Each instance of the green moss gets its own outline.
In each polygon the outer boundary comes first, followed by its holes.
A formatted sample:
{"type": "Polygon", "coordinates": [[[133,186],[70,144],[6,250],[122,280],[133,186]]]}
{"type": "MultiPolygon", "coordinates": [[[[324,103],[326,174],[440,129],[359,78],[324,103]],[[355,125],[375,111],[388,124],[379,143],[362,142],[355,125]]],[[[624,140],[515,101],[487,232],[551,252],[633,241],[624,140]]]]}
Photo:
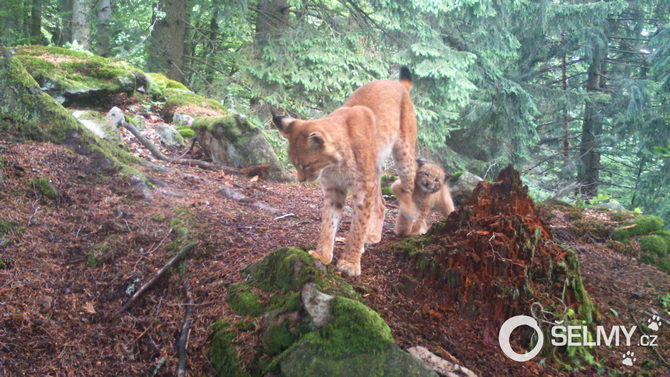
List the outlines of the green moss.
{"type": "Polygon", "coordinates": [[[156,222],[164,222],[166,221],[166,217],[161,215],[155,215],[151,216],[151,221],[156,222]]]}
{"type": "Polygon", "coordinates": [[[296,339],[296,336],[292,334],[288,327],[288,324],[285,322],[281,324],[270,328],[268,332],[268,336],[265,345],[264,350],[267,354],[272,355],[278,354],[284,350],[291,346],[296,339]]]}
{"type": "Polygon", "coordinates": [[[196,106],[202,108],[206,108],[217,111],[223,114],[227,112],[226,108],[217,101],[207,98],[191,92],[177,89],[171,89],[169,88],[164,90],[164,95],[166,99],[165,107],[173,109],[178,107],[189,106],[196,106]]]}
{"type": "Polygon", "coordinates": [[[66,92],[75,93],[90,91],[125,92],[132,92],[135,88],[135,73],[142,73],[122,60],[105,58],[77,51],[54,47],[36,46],[17,46],[16,51],[16,56],[40,85],[51,89],[62,90],[66,92]]]}
{"type": "Polygon", "coordinates": [[[660,257],[666,256],[670,247],[666,241],[662,236],[658,235],[649,235],[643,237],[639,240],[642,252],[653,254],[660,257]]]}
{"type": "Polygon", "coordinates": [[[227,321],[219,320],[214,323],[213,328],[212,344],[209,354],[209,359],[214,371],[214,376],[219,377],[247,377],[248,375],[241,371],[236,347],[234,343],[236,336],[234,332],[230,329],[230,325],[227,321]]]}
{"type": "Polygon", "coordinates": [[[280,291],[285,292],[301,290],[305,283],[314,282],[321,291],[331,294],[341,294],[347,297],[355,298],[359,296],[352,287],[330,269],[317,262],[306,252],[299,248],[283,248],[270,253],[262,260],[243,271],[251,275],[253,284],[265,291],[272,292],[280,291]]]}
{"type": "Polygon", "coordinates": [[[59,193],[53,185],[48,179],[44,178],[36,178],[31,182],[32,189],[37,190],[43,197],[51,200],[55,200],[59,197],[59,193]]]}
{"type": "Polygon", "coordinates": [[[183,126],[179,126],[181,127],[177,127],[177,131],[178,131],[182,138],[187,139],[192,138],[195,136],[195,132],[189,127],[183,126]]]}
{"type": "Polygon", "coordinates": [[[10,222],[2,219],[0,219],[0,236],[1,236],[10,232],[14,230],[16,226],[16,224],[10,222]]]}
{"type": "Polygon", "coordinates": [[[655,234],[661,236],[666,242],[670,247],[670,231],[662,230],[660,230],[655,233],[655,234]]]}
{"type": "Polygon", "coordinates": [[[249,331],[253,331],[256,327],[256,323],[252,321],[238,321],[233,324],[234,328],[240,331],[246,332],[249,331]]]}
{"type": "Polygon", "coordinates": [[[599,316],[597,309],[592,303],[583,283],[579,261],[574,251],[570,250],[566,256],[566,264],[567,268],[566,273],[566,281],[567,287],[571,289],[571,292],[574,297],[576,302],[580,303],[577,312],[583,320],[585,320],[587,324],[592,324],[599,316]]]}
{"type": "Polygon", "coordinates": [[[318,332],[312,334],[318,334],[318,341],[323,346],[321,350],[325,355],[338,356],[348,353],[365,352],[373,352],[384,348],[393,343],[393,338],[390,329],[384,320],[375,312],[358,301],[336,296],[333,300],[331,308],[333,320],[318,332]]]}
{"type": "Polygon", "coordinates": [[[640,215],[632,221],[632,223],[627,224],[615,230],[612,234],[612,238],[615,240],[623,241],[635,236],[643,235],[658,231],[662,229],[664,225],[664,221],[660,217],[651,215],[640,215]]]}
{"type": "Polygon", "coordinates": [[[151,94],[158,94],[162,96],[164,91],[167,89],[175,89],[185,91],[189,91],[189,89],[184,85],[174,80],[168,78],[164,75],[159,73],[147,73],[148,85],[148,92],[151,94]]]}
{"type": "Polygon", "coordinates": [[[13,258],[0,258],[0,269],[10,269],[15,261],[13,258]]]}
{"type": "Polygon", "coordinates": [[[235,312],[241,315],[258,316],[265,312],[265,307],[260,301],[260,297],[252,292],[249,285],[242,283],[240,284],[234,284],[229,287],[226,301],[235,312]]]}

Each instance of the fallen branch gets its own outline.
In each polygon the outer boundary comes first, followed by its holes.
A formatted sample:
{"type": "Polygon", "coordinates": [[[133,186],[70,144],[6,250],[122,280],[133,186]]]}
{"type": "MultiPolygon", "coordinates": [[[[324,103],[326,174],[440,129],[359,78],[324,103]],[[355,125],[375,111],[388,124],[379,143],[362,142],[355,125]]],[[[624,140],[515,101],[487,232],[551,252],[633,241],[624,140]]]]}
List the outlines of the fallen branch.
{"type": "Polygon", "coordinates": [[[198,243],[192,243],[187,245],[180,251],[165,265],[156,273],[152,279],[143,285],[140,289],[136,291],[126,304],[117,312],[117,316],[118,315],[124,312],[134,305],[136,301],[158,281],[173,267],[191,251],[196,247],[198,243]]]}
{"type": "Polygon", "coordinates": [[[261,202],[255,201],[243,194],[229,187],[223,186],[220,191],[224,197],[235,200],[249,203],[261,209],[278,214],[284,212],[280,210],[261,202]]]}
{"type": "Polygon", "coordinates": [[[240,175],[241,173],[236,169],[223,166],[221,164],[203,161],[194,159],[178,158],[169,157],[164,154],[150,141],[140,133],[135,126],[127,122],[123,121],[120,124],[135,136],[157,159],[161,160],[189,166],[197,166],[205,169],[216,170],[221,170],[226,173],[240,175]]]}
{"type": "Polygon", "coordinates": [[[187,280],[184,280],[184,286],[187,299],[185,316],[180,336],[178,342],[178,351],[179,359],[177,375],[179,377],[186,377],[187,353],[188,343],[190,332],[191,319],[193,308],[193,301],[190,286],[187,280]]]}

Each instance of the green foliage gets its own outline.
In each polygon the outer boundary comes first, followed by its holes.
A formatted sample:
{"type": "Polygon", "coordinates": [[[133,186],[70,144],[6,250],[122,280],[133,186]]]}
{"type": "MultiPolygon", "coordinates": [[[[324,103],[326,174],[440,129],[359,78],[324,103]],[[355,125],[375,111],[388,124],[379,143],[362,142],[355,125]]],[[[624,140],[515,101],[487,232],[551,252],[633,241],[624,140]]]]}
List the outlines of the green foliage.
{"type": "Polygon", "coordinates": [[[36,178],[31,182],[32,189],[36,190],[44,198],[52,200],[56,200],[59,196],[58,192],[49,179],[45,178],[36,178]]]}
{"type": "Polygon", "coordinates": [[[640,215],[631,222],[613,231],[612,235],[612,239],[620,241],[626,240],[632,237],[643,235],[658,231],[662,229],[664,225],[664,221],[660,217],[651,215],[640,215]]]}

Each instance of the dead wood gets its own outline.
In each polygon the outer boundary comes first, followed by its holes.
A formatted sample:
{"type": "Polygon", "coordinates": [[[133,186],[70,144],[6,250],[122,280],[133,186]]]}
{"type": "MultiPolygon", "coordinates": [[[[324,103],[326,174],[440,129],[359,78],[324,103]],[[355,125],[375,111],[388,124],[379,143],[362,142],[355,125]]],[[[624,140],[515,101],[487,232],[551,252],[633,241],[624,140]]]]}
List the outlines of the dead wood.
{"type": "Polygon", "coordinates": [[[180,336],[178,342],[178,351],[179,359],[177,375],[179,377],[185,377],[186,375],[187,358],[188,340],[189,340],[191,320],[193,308],[193,300],[190,288],[190,283],[186,280],[184,280],[184,286],[187,299],[185,307],[185,316],[180,336]]]}
{"type": "Polygon", "coordinates": [[[136,303],[136,301],[158,281],[173,267],[191,251],[199,244],[195,242],[187,245],[181,250],[166,264],[156,273],[152,279],[145,284],[137,291],[133,295],[130,299],[117,313],[117,315],[121,314],[127,310],[136,303]]]}
{"type": "Polygon", "coordinates": [[[221,170],[226,173],[240,175],[239,170],[221,165],[221,164],[203,161],[194,159],[178,158],[169,157],[164,154],[150,141],[140,133],[135,126],[127,122],[124,121],[120,124],[135,136],[157,159],[161,160],[189,166],[197,166],[205,169],[216,170],[221,170]]]}

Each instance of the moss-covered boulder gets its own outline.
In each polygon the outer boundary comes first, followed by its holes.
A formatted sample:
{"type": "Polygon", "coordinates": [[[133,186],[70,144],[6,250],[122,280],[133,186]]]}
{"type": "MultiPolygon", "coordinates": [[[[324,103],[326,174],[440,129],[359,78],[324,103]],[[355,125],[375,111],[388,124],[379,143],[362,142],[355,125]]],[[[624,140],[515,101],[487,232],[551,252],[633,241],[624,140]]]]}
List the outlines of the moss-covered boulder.
{"type": "Polygon", "coordinates": [[[283,167],[262,132],[241,116],[237,115],[226,115],[228,116],[206,117],[196,118],[192,127],[195,132],[198,141],[208,153],[211,159],[224,165],[242,168],[260,165],[271,165],[267,172],[268,178],[281,181],[287,181],[293,179],[283,167]]]}
{"type": "Polygon", "coordinates": [[[249,371],[249,375],[261,375],[306,377],[321,376],[339,377],[378,376],[426,376],[437,377],[435,373],[426,369],[420,361],[402,350],[394,342],[389,327],[378,314],[361,303],[355,290],[335,273],[332,267],[324,265],[314,259],[304,250],[297,248],[284,248],[273,252],[257,263],[243,270],[247,277],[247,282],[230,286],[227,300],[231,308],[239,315],[257,317],[261,328],[260,342],[255,348],[259,350],[251,364],[241,368],[237,361],[234,343],[235,337],[234,329],[241,329],[245,327],[218,321],[214,329],[214,340],[210,354],[210,360],[218,376],[246,376],[242,369],[249,371]]]}
{"type": "Polygon", "coordinates": [[[132,94],[136,89],[144,90],[147,80],[144,74],[123,60],[119,59],[111,59],[93,55],[87,52],[70,50],[65,48],[41,46],[19,46],[15,48],[17,58],[38,83],[42,89],[54,97],[58,102],[66,104],[70,102],[95,101],[109,94],[124,93],[132,94]]]}
{"type": "Polygon", "coordinates": [[[184,89],[180,89],[169,87],[163,91],[163,95],[165,102],[162,113],[163,117],[168,121],[172,121],[175,113],[190,115],[192,117],[215,116],[222,116],[227,114],[226,108],[218,102],[214,100],[194,93],[184,87],[184,89]]]}
{"type": "Polygon", "coordinates": [[[112,168],[120,168],[129,174],[141,175],[127,164],[137,161],[136,157],[105,140],[99,138],[80,123],[63,107],[52,97],[41,90],[38,84],[23,66],[19,58],[12,56],[10,52],[0,48],[0,131],[6,135],[18,139],[26,139],[40,141],[47,141],[68,146],[79,153],[89,155],[97,169],[112,168]]]}
{"type": "Polygon", "coordinates": [[[464,204],[467,199],[469,198],[477,184],[482,181],[482,178],[466,171],[460,171],[453,173],[448,182],[450,188],[453,201],[456,206],[459,207],[464,204]]]}

